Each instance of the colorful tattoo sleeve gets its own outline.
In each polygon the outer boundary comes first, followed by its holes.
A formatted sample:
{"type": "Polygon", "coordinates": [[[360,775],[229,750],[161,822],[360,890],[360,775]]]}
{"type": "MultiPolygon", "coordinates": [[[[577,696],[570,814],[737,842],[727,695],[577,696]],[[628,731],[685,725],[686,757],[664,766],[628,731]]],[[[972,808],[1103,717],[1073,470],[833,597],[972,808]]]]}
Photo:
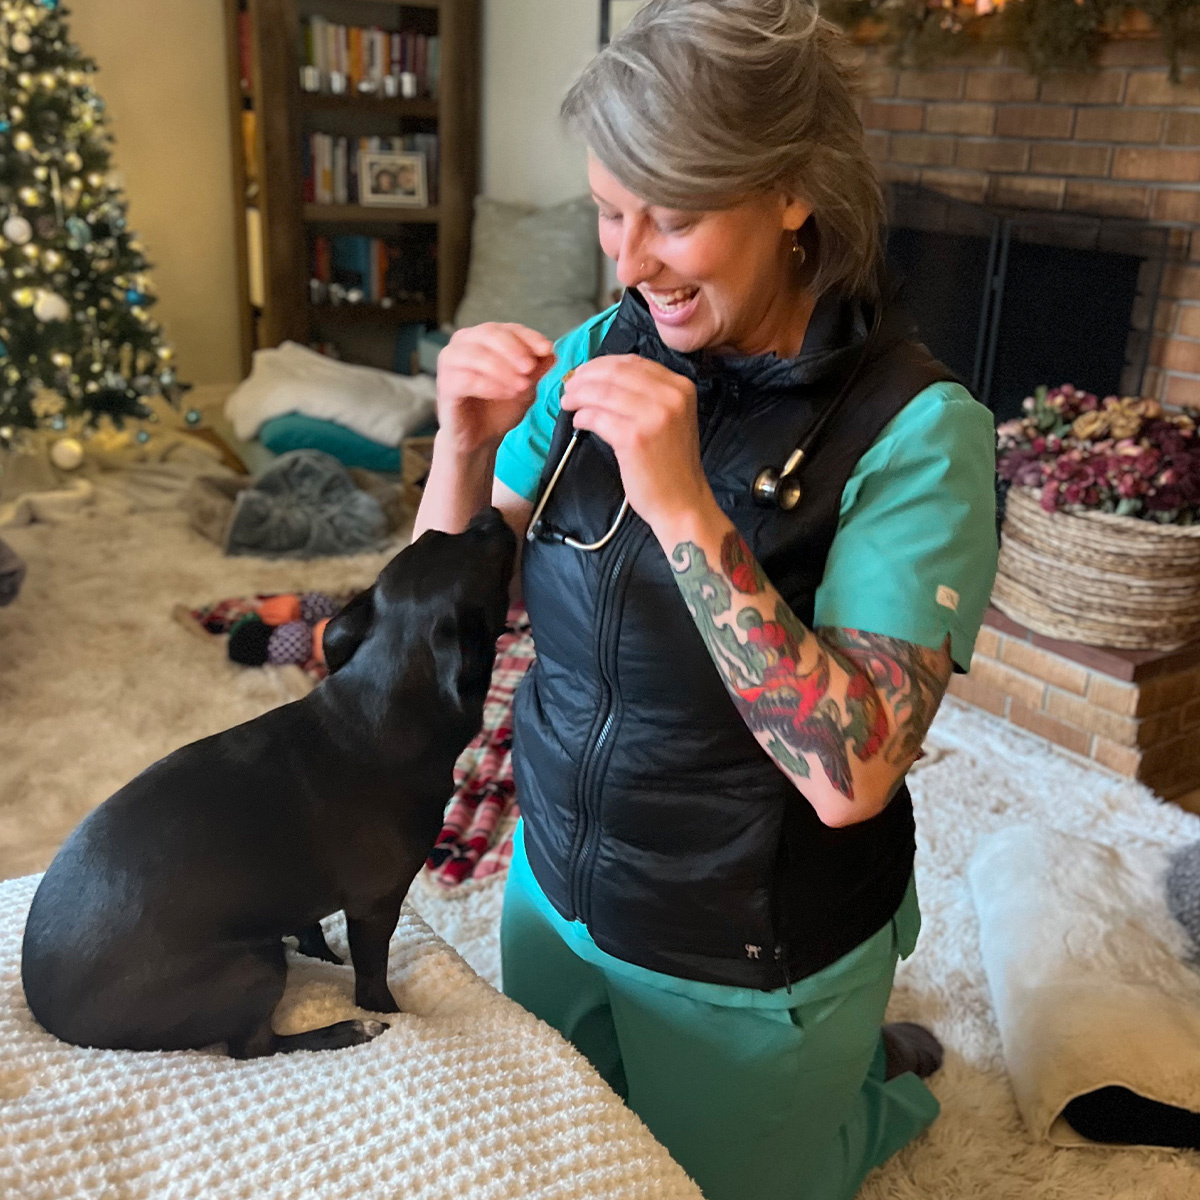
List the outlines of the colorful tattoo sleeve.
{"type": "Polygon", "coordinates": [[[883,750],[888,763],[905,769],[919,757],[921,747],[947,687],[953,667],[947,649],[935,650],[883,635],[842,628],[822,627],[816,634],[857,665],[892,708],[896,728],[883,750]]]}
{"type": "Polygon", "coordinates": [[[679,586],[703,638],[747,724],[781,766],[800,778],[812,777],[807,756],[815,757],[834,788],[849,800],[854,798],[851,754],[864,763],[879,755],[889,737],[888,711],[870,677],[850,657],[811,633],[772,588],[741,536],[731,530],[722,541],[720,570],[710,566],[702,548],[691,541],[678,544],[670,555],[679,586]],[[844,671],[845,687],[834,686],[834,663],[844,671]],[[734,592],[751,602],[735,601],[734,592]]]}

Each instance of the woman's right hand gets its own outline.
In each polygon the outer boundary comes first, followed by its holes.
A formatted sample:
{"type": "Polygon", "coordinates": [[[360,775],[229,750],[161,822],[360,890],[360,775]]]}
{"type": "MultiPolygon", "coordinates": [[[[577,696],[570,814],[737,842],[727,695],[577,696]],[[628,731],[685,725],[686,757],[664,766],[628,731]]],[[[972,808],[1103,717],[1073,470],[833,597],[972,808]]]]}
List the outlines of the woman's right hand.
{"type": "Polygon", "coordinates": [[[493,451],[507,433],[519,423],[534,400],[538,383],[555,362],[552,343],[540,333],[518,324],[491,322],[457,330],[439,355],[437,366],[437,411],[440,434],[457,455],[472,455],[481,450],[493,451]]]}

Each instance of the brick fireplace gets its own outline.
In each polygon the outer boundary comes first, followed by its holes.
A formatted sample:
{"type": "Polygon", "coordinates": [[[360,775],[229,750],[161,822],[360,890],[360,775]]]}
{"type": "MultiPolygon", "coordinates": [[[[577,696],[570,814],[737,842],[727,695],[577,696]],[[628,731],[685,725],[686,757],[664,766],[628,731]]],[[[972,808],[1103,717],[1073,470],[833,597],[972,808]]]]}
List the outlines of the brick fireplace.
{"type": "MultiPolygon", "coordinates": [[[[1200,409],[1200,67],[1186,62],[1179,83],[1171,83],[1162,43],[1152,37],[1123,37],[1103,46],[1095,73],[1035,76],[1025,71],[1014,51],[981,45],[933,69],[897,69],[888,63],[888,47],[869,44],[863,116],[870,149],[886,181],[923,187],[973,204],[1122,218],[1168,226],[1168,250],[1156,306],[1135,304],[1131,325],[1151,340],[1142,391],[1169,404],[1200,409]]],[[[1141,780],[1160,794],[1200,811],[1200,644],[1167,654],[1105,650],[1039,637],[993,609],[979,641],[971,673],[952,680],[952,694],[1115,773],[1141,780]]]]}
{"type": "Polygon", "coordinates": [[[1179,84],[1171,84],[1161,42],[1146,38],[1123,38],[1104,45],[1094,74],[1051,74],[1040,80],[1019,66],[1015,51],[982,46],[933,69],[896,69],[888,64],[888,48],[868,45],[867,95],[862,107],[869,147],[886,180],[917,185],[976,203],[1149,220],[1170,227],[1170,250],[1156,312],[1135,312],[1133,325],[1152,334],[1144,392],[1169,403],[1200,408],[1200,68],[1186,64],[1179,84]]]}

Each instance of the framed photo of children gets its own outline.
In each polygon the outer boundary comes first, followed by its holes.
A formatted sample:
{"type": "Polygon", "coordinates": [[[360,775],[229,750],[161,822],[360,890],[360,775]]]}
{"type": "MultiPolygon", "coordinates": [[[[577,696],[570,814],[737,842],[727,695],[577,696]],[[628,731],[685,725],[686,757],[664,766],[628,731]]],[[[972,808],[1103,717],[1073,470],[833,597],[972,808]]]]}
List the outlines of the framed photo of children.
{"type": "Polygon", "coordinates": [[[618,35],[629,23],[638,10],[646,4],[648,0],[601,0],[601,45],[606,44],[618,35]]]}
{"type": "Polygon", "coordinates": [[[428,203],[424,155],[418,153],[374,152],[362,151],[359,162],[359,199],[363,205],[388,206],[425,207],[428,203]]]}

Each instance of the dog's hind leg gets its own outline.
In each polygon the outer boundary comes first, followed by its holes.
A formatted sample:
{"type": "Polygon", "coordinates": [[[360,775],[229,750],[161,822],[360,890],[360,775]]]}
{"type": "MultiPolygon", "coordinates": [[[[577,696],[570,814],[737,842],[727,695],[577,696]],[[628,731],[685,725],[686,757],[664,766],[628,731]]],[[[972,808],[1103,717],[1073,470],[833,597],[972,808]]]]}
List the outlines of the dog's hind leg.
{"type": "Polygon", "coordinates": [[[351,956],[356,978],[355,1003],[361,1008],[374,1012],[400,1012],[387,984],[387,970],[390,939],[396,928],[402,903],[407,890],[407,884],[404,889],[393,893],[372,907],[361,916],[346,912],[348,938],[351,956]]]}
{"type": "Polygon", "coordinates": [[[241,1040],[228,1042],[228,1050],[232,1057],[244,1059],[303,1050],[319,1051],[344,1048],[369,1042],[389,1028],[385,1022],[367,1020],[346,1020],[312,1030],[290,1035],[275,1034],[271,1029],[269,1021],[241,1040]]]}
{"type": "Polygon", "coordinates": [[[286,978],[286,966],[283,961],[283,946],[282,941],[268,951],[248,953],[239,965],[242,975],[244,1001],[239,1032],[225,1038],[230,1057],[245,1059],[303,1050],[337,1049],[370,1041],[389,1027],[385,1023],[376,1021],[349,1020],[291,1035],[278,1035],[272,1030],[271,1017],[284,989],[286,978]],[[264,971],[255,972],[251,960],[261,968],[271,968],[270,976],[264,971]],[[275,974],[276,962],[280,970],[275,974]]]}
{"type": "Polygon", "coordinates": [[[315,922],[310,926],[306,927],[294,935],[298,942],[298,952],[305,956],[326,961],[338,965],[343,965],[344,959],[331,950],[326,941],[322,927],[319,922],[315,922]]]}

